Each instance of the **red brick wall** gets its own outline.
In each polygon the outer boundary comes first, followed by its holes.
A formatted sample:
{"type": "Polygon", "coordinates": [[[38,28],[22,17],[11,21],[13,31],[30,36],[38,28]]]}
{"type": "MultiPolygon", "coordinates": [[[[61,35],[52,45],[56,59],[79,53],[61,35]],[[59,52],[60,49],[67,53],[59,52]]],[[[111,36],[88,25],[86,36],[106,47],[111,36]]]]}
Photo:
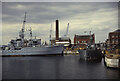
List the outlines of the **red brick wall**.
{"type": "MultiPolygon", "coordinates": [[[[83,44],[83,40],[84,41],[86,41],[84,43],[89,43],[90,41],[90,35],[75,35],[74,38],[74,44],[77,45],[83,44]]],[[[93,43],[95,43],[95,35],[94,34],[92,35],[93,39],[93,43]]]]}
{"type": "Polygon", "coordinates": [[[111,46],[116,45],[120,43],[119,39],[120,41],[120,33],[118,32],[110,32],[109,34],[110,46],[113,47],[111,46]]]}

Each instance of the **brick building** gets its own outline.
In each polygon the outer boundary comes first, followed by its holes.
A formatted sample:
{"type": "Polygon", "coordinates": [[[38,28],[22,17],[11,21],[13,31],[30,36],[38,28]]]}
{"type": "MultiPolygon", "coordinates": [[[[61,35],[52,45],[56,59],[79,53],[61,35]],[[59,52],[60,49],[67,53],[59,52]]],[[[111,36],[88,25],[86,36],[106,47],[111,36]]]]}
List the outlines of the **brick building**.
{"type": "Polygon", "coordinates": [[[107,42],[108,42],[107,46],[111,48],[120,48],[120,29],[118,29],[114,31],[109,33],[108,39],[107,42]]]}
{"type": "Polygon", "coordinates": [[[91,43],[95,43],[95,34],[91,34],[93,35],[75,35],[74,38],[74,45],[78,47],[79,48],[86,48],[86,45],[90,43],[91,41],[91,43]]]}

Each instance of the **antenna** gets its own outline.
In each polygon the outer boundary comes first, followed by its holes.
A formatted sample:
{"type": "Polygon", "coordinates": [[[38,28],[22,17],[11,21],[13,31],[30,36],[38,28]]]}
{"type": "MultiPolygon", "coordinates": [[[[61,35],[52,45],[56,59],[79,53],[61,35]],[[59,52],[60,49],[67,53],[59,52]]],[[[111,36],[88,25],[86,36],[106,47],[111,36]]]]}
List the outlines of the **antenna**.
{"type": "Polygon", "coordinates": [[[52,31],[52,25],[51,23],[50,35],[50,41],[51,39],[52,35],[51,37],[52,31]]]}
{"type": "Polygon", "coordinates": [[[30,39],[32,39],[32,31],[31,26],[29,30],[28,30],[30,33],[30,39]]]}
{"type": "Polygon", "coordinates": [[[89,31],[89,32],[91,36],[91,31],[89,31]]]}
{"type": "Polygon", "coordinates": [[[51,39],[52,35],[51,37],[52,31],[52,25],[51,23],[50,35],[50,42],[51,44],[51,39]]]}

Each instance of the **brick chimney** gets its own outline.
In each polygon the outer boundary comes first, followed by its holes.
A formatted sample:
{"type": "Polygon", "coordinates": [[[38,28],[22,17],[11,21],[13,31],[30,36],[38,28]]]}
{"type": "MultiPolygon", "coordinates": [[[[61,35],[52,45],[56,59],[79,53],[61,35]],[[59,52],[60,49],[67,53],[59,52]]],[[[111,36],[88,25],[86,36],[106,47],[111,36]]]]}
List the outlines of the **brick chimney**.
{"type": "Polygon", "coordinates": [[[59,40],[59,22],[60,21],[56,20],[56,40],[59,40]]]}

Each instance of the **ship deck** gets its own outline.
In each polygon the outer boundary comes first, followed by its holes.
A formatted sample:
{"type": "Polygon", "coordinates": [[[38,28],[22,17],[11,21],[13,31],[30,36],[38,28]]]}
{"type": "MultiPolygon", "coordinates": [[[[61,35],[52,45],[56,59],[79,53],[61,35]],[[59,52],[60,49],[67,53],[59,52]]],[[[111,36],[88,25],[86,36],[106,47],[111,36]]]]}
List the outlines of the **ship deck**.
{"type": "Polygon", "coordinates": [[[114,54],[110,53],[112,54],[106,54],[105,56],[110,59],[120,59],[120,54],[114,54]]]}

